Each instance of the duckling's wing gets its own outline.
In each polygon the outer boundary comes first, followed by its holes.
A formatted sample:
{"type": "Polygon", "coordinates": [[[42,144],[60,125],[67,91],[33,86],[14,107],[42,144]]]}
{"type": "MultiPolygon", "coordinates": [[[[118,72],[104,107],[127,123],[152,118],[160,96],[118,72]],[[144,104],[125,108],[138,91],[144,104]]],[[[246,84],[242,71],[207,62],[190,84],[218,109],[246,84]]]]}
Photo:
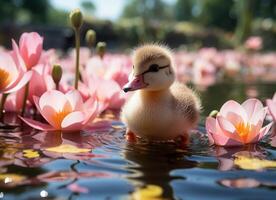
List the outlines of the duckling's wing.
{"type": "Polygon", "coordinates": [[[198,117],[201,107],[200,101],[198,96],[197,95],[193,90],[189,88],[185,85],[181,83],[175,82],[171,87],[171,92],[174,99],[174,106],[176,110],[177,114],[178,113],[193,121],[196,121],[198,117]]]}

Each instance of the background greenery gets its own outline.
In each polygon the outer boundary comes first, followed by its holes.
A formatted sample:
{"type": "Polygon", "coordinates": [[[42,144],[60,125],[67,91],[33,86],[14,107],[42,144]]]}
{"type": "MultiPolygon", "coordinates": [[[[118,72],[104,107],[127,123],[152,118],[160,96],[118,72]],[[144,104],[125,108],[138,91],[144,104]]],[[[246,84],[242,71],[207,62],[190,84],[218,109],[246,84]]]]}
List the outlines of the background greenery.
{"type": "MultiPolygon", "coordinates": [[[[231,48],[240,46],[246,38],[252,35],[258,35],[263,38],[265,50],[270,50],[275,48],[276,24],[275,26],[276,12],[276,0],[177,0],[175,4],[169,4],[162,0],[129,0],[122,12],[121,16],[118,20],[113,22],[106,20],[97,19],[92,15],[96,8],[92,1],[86,0],[81,1],[81,8],[85,15],[86,23],[85,30],[91,27],[95,29],[100,37],[97,39],[111,41],[121,45],[128,46],[147,41],[161,41],[169,44],[174,47],[198,48],[204,46],[214,46],[220,48],[231,48]]],[[[11,26],[24,27],[28,25],[37,26],[42,24],[59,29],[66,27],[68,24],[68,13],[63,10],[58,10],[47,0],[1,0],[0,12],[1,14],[0,23],[1,27],[11,26]]],[[[1,42],[5,44],[6,37],[2,36],[1,42]]],[[[3,27],[0,31],[3,36],[3,27]]]]}

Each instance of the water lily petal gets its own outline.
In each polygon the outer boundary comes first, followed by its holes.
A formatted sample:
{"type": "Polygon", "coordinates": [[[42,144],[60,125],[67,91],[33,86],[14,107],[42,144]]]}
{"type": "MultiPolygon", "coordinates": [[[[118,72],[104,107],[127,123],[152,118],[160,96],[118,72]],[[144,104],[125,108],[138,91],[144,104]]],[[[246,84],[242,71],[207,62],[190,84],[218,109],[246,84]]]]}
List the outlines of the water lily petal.
{"type": "Polygon", "coordinates": [[[53,131],[56,129],[51,126],[47,124],[42,123],[31,119],[20,117],[22,116],[17,116],[28,125],[33,128],[38,130],[45,131],[53,131]]]}
{"type": "Polygon", "coordinates": [[[276,102],[276,92],[275,92],[272,99],[273,102],[276,102]]]}
{"type": "Polygon", "coordinates": [[[89,122],[93,120],[99,115],[101,110],[99,110],[98,103],[96,99],[97,98],[91,97],[85,102],[84,107],[85,119],[83,123],[83,124],[87,124],[89,122]]]}
{"type": "Polygon", "coordinates": [[[62,122],[60,121],[56,121],[54,117],[55,116],[57,112],[56,111],[53,107],[47,105],[45,106],[44,106],[40,113],[47,122],[56,129],[58,129],[56,130],[60,129],[60,124],[58,124],[62,122]]]}
{"type": "Polygon", "coordinates": [[[16,64],[21,71],[26,71],[26,66],[23,59],[20,54],[18,45],[16,43],[12,38],[12,46],[13,52],[12,50],[12,55],[16,64]]]}
{"type": "Polygon", "coordinates": [[[60,111],[61,108],[62,110],[67,102],[68,104],[68,101],[66,97],[62,92],[55,90],[51,90],[46,92],[40,97],[39,104],[40,108],[43,109],[43,107],[47,105],[53,107],[56,111],[60,111]]]}
{"type": "Polygon", "coordinates": [[[213,117],[208,117],[206,120],[206,129],[208,134],[209,140],[211,144],[213,143],[220,146],[238,146],[242,144],[240,142],[226,136],[221,129],[217,126],[217,122],[216,119],[212,118],[213,117]]]}
{"type": "Polygon", "coordinates": [[[235,118],[232,117],[233,113],[237,116],[238,116],[245,122],[249,121],[248,120],[247,114],[244,108],[238,103],[236,101],[230,100],[223,104],[223,105],[220,110],[219,114],[228,120],[232,122],[231,120],[236,118],[234,117],[235,118]]]}
{"type": "Polygon", "coordinates": [[[236,129],[232,123],[227,120],[227,119],[222,116],[217,116],[217,129],[221,129],[223,134],[228,137],[239,142],[242,142],[240,138],[236,133],[236,129]]]}
{"type": "Polygon", "coordinates": [[[264,122],[260,120],[256,125],[253,125],[252,123],[251,128],[250,135],[249,133],[245,142],[246,143],[255,143],[259,141],[259,136],[263,123],[264,122]]]}
{"type": "Polygon", "coordinates": [[[257,140],[261,140],[269,131],[273,124],[273,122],[270,123],[264,127],[260,130],[259,139],[257,140]]]}
{"type": "Polygon", "coordinates": [[[70,90],[70,91],[65,94],[65,95],[70,103],[72,108],[72,110],[77,111],[79,111],[83,109],[82,106],[83,106],[83,102],[82,98],[80,94],[77,90],[70,90]]]}
{"type": "MultiPolygon", "coordinates": [[[[274,120],[276,121],[276,99],[275,101],[270,99],[266,100],[266,103],[268,107],[268,109],[274,120]]],[[[275,94],[274,96],[276,96],[275,94]]],[[[274,100],[274,97],[273,98],[274,100]]]]}
{"type": "Polygon", "coordinates": [[[254,98],[246,100],[243,104],[242,102],[242,105],[244,108],[247,114],[249,120],[250,122],[250,120],[255,114],[255,113],[259,112],[259,110],[263,109],[263,105],[260,100],[254,98]]]}
{"type": "Polygon", "coordinates": [[[217,132],[216,131],[216,120],[212,117],[207,117],[205,124],[207,133],[208,134],[209,142],[211,145],[215,143],[213,136],[213,133],[217,132]]]}
{"type": "Polygon", "coordinates": [[[16,83],[16,86],[12,87],[14,86],[11,86],[8,88],[7,89],[4,93],[12,93],[17,91],[23,87],[28,83],[32,76],[32,71],[27,71],[29,72],[26,72],[20,80],[20,81],[16,83]]]}
{"type": "Polygon", "coordinates": [[[249,123],[255,125],[259,123],[259,122],[263,123],[264,120],[267,113],[267,108],[263,108],[259,110],[254,113],[249,121],[249,123]]]}
{"type": "Polygon", "coordinates": [[[234,125],[225,118],[222,116],[217,116],[217,121],[219,125],[222,130],[232,134],[234,134],[236,129],[234,125]]]}
{"type": "Polygon", "coordinates": [[[67,115],[63,120],[61,124],[62,130],[69,130],[67,131],[72,130],[72,131],[75,130],[81,130],[83,126],[82,124],[85,119],[84,113],[79,111],[75,111],[77,112],[73,112],[67,115]]]}

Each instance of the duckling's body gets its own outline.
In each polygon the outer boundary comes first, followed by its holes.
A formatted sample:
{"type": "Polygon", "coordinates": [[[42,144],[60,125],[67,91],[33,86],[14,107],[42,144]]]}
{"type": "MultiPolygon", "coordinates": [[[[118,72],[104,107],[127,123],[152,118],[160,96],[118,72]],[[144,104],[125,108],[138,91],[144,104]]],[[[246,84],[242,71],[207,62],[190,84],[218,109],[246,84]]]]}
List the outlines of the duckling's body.
{"type": "MultiPolygon", "coordinates": [[[[199,116],[200,104],[198,99],[191,89],[180,83],[174,81],[174,76],[170,54],[167,50],[159,46],[153,45],[148,45],[140,47],[136,50],[136,54],[134,54],[134,68],[136,63],[136,66],[142,68],[142,72],[134,69],[134,78],[143,75],[142,82],[137,81],[144,86],[138,89],[126,103],[122,110],[122,119],[126,124],[130,132],[131,132],[143,138],[146,138],[152,140],[165,140],[174,139],[179,136],[185,134],[196,125],[199,116]],[[147,67],[138,65],[138,63],[142,61],[137,60],[137,53],[141,54],[141,50],[145,50],[143,58],[153,57],[154,53],[159,54],[153,60],[148,59],[148,63],[143,62],[147,67]],[[160,69],[156,71],[147,69],[149,64],[149,66],[158,65],[160,69]],[[145,71],[150,71],[145,73],[145,71]]],[[[134,82],[134,87],[138,86],[136,80],[136,86],[134,82]]]]}

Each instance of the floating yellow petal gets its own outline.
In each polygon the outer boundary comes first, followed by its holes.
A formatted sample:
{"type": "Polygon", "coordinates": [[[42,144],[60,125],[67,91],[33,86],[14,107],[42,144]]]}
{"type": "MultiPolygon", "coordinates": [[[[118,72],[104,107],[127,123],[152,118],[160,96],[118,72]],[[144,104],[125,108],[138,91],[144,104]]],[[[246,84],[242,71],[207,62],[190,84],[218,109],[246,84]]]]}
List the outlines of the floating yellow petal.
{"type": "Polygon", "coordinates": [[[0,179],[1,183],[2,181],[6,184],[13,183],[18,183],[26,179],[26,177],[18,174],[12,174],[6,173],[8,174],[0,174],[0,179]]]}
{"type": "Polygon", "coordinates": [[[58,145],[60,146],[44,149],[47,151],[49,151],[59,153],[84,153],[92,151],[90,150],[92,149],[80,148],[79,148],[75,146],[67,144],[61,144],[63,145],[58,145]]]}
{"type": "Polygon", "coordinates": [[[27,158],[36,158],[40,156],[40,154],[38,153],[39,152],[31,149],[25,149],[27,150],[23,150],[23,156],[27,158]]]}
{"type": "Polygon", "coordinates": [[[144,188],[140,188],[132,194],[133,199],[136,200],[161,200],[163,199],[162,196],[163,191],[162,188],[156,185],[148,185],[144,188]]]}
{"type": "Polygon", "coordinates": [[[263,160],[258,158],[252,158],[244,156],[236,156],[234,160],[234,164],[238,166],[242,169],[249,170],[258,170],[266,168],[276,168],[276,161],[267,160],[263,160]]]}

